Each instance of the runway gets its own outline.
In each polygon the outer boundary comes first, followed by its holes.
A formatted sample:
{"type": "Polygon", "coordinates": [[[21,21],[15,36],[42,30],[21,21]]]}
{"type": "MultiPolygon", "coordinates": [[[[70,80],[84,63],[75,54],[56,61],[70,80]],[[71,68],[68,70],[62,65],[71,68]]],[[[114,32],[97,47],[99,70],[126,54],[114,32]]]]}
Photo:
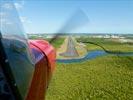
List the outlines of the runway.
{"type": "Polygon", "coordinates": [[[79,55],[75,47],[76,44],[74,42],[71,36],[68,37],[67,50],[65,52],[60,54],[61,56],[68,57],[78,57],[79,55]]]}

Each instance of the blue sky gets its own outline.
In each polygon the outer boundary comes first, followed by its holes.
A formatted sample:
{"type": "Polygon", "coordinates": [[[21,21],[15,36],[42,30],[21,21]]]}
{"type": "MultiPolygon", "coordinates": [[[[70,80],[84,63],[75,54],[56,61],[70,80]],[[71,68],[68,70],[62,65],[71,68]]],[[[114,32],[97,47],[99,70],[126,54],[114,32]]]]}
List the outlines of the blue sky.
{"type": "Polygon", "coordinates": [[[18,10],[19,14],[24,26],[26,32],[29,33],[54,33],[59,31],[62,26],[68,19],[73,13],[75,10],[80,8],[81,9],[85,12],[89,19],[89,20],[88,24],[87,24],[82,27],[77,28],[79,29],[72,30],[69,32],[84,33],[133,33],[133,0],[28,0],[22,1],[18,0],[14,2],[18,10]]]}

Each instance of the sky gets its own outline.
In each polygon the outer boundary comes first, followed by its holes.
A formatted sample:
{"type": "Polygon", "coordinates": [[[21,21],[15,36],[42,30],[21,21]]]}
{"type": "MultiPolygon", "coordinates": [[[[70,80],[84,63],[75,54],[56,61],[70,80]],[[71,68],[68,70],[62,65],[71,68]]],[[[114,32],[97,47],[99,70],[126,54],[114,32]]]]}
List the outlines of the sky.
{"type": "MultiPolygon", "coordinates": [[[[58,33],[61,29],[63,25],[64,25],[77,9],[82,9],[82,10],[88,18],[89,19],[88,23],[79,27],[75,29],[67,30],[67,32],[82,33],[133,33],[133,0],[20,0],[15,0],[14,3],[16,7],[25,30],[28,33],[58,33]]],[[[78,18],[78,14],[74,19],[78,19],[78,21],[80,21],[80,17],[79,20],[78,18]]],[[[72,21],[69,21],[69,26],[71,22],[72,21]]]]}

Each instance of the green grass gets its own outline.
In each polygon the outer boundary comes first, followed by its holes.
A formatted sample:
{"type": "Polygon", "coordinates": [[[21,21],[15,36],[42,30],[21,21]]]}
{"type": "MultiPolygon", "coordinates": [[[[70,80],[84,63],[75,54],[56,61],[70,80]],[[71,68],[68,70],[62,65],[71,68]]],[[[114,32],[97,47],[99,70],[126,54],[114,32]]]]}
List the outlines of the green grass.
{"type": "Polygon", "coordinates": [[[52,44],[55,48],[59,48],[60,46],[60,44],[61,46],[64,41],[64,38],[59,38],[52,43],[52,44]]]}
{"type": "Polygon", "coordinates": [[[50,84],[49,87],[48,92],[47,90],[46,100],[133,100],[133,66],[132,61],[133,63],[133,57],[127,57],[109,56],[103,56],[105,57],[100,57],[92,60],[80,63],[66,64],[57,63],[57,67],[50,84]]]}
{"type": "Polygon", "coordinates": [[[79,38],[77,39],[79,42],[83,42],[84,43],[87,45],[87,49],[90,50],[102,50],[102,48],[100,48],[100,47],[89,43],[85,43],[86,42],[92,42],[97,44],[101,46],[107,50],[107,51],[120,52],[133,52],[133,43],[122,43],[114,41],[108,40],[110,39],[96,38],[79,38]]]}

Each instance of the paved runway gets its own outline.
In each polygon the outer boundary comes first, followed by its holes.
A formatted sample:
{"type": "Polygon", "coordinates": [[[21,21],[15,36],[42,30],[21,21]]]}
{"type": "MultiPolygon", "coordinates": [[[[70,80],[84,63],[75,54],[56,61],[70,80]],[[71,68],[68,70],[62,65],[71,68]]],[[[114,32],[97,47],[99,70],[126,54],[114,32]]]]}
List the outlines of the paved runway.
{"type": "Polygon", "coordinates": [[[69,36],[68,39],[67,48],[66,52],[60,54],[61,56],[70,57],[78,57],[79,56],[77,51],[75,47],[76,44],[74,42],[71,36],[69,36]]]}

